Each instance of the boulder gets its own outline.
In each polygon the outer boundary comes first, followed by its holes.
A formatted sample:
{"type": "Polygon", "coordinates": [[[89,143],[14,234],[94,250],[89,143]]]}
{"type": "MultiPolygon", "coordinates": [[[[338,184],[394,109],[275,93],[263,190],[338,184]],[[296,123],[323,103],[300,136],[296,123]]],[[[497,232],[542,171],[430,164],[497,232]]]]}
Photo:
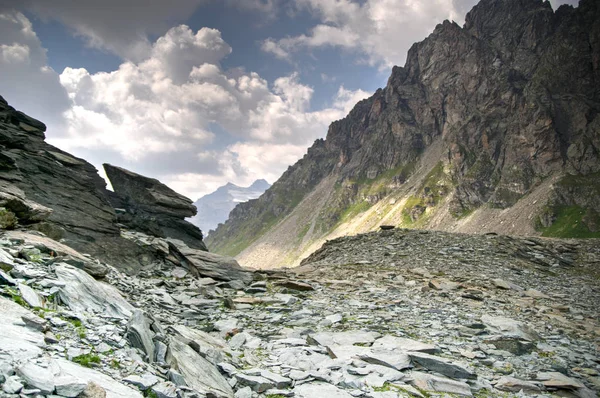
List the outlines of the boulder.
{"type": "Polygon", "coordinates": [[[117,223],[115,212],[109,200],[105,182],[98,174],[94,166],[82,159],[77,158],[45,142],[44,124],[12,108],[4,99],[0,96],[0,206],[16,216],[20,225],[41,231],[56,240],[64,239],[65,244],[81,252],[91,254],[128,272],[136,272],[151,253],[122,238],[117,223]]]}
{"type": "Polygon", "coordinates": [[[189,346],[179,341],[175,340],[169,346],[167,357],[167,362],[178,372],[184,377],[188,386],[193,389],[202,394],[206,394],[218,398],[233,398],[233,392],[227,381],[221,374],[218,369],[189,346]]]}
{"type": "Polygon", "coordinates": [[[142,311],[135,309],[128,323],[127,330],[127,337],[133,347],[141,349],[147,356],[149,362],[153,362],[155,357],[154,352],[153,334],[150,328],[150,324],[142,311]]]}
{"type": "Polygon", "coordinates": [[[173,238],[181,240],[188,246],[198,250],[207,250],[203,242],[203,235],[199,228],[184,219],[196,215],[197,211],[191,200],[167,187],[158,180],[140,175],[122,168],[107,164],[103,166],[114,190],[114,194],[110,194],[110,201],[115,208],[124,210],[117,213],[118,220],[132,229],[151,235],[164,238],[173,238]]]}
{"type": "Polygon", "coordinates": [[[208,277],[224,281],[239,280],[249,284],[253,279],[253,273],[241,267],[235,259],[209,252],[192,248],[188,246],[183,242],[175,239],[168,239],[169,247],[171,252],[183,266],[187,268],[195,277],[208,277]]]}
{"type": "Polygon", "coordinates": [[[127,319],[131,317],[134,308],[122,297],[120,292],[113,286],[93,279],[90,275],[70,265],[58,263],[56,266],[55,272],[59,280],[66,284],[59,288],[59,294],[60,300],[76,313],[94,312],[109,316],[127,319]]]}

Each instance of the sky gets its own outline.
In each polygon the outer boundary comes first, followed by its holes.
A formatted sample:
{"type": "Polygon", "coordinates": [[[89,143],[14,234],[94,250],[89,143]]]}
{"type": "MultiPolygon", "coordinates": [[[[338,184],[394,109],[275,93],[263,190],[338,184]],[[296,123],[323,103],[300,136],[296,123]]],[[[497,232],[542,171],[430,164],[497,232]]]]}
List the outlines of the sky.
{"type": "MultiPolygon", "coordinates": [[[[343,118],[358,101],[371,95],[377,88],[385,86],[393,65],[403,65],[411,44],[423,40],[445,18],[461,24],[476,0],[182,0],[156,1],[138,0],[0,0],[0,94],[14,107],[47,124],[46,141],[91,163],[103,174],[101,163],[110,163],[159,180],[194,200],[229,182],[245,187],[261,177],[272,183],[304,154],[314,140],[325,137],[330,122],[343,118]]],[[[577,6],[575,0],[552,0],[553,8],[565,3],[577,6]]]]}

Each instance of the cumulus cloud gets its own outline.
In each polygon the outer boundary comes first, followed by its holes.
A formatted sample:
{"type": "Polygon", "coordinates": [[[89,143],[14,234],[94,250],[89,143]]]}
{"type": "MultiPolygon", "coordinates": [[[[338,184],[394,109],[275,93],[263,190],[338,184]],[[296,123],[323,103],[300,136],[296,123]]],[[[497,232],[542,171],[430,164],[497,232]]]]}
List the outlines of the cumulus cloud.
{"type": "Polygon", "coordinates": [[[77,1],[67,0],[4,0],[2,3],[5,8],[13,7],[21,10],[25,9],[43,18],[57,20],[70,28],[77,34],[85,38],[88,44],[93,47],[107,50],[116,54],[125,59],[139,61],[147,57],[152,47],[148,39],[148,35],[161,35],[173,24],[186,18],[199,6],[209,0],[181,0],[159,1],[135,0],[104,0],[101,4],[94,0],[81,0],[77,1]]]}
{"type": "Polygon", "coordinates": [[[33,30],[30,22],[23,14],[13,11],[0,12],[0,78],[0,94],[15,107],[26,111],[32,116],[38,118],[54,128],[61,128],[63,124],[62,113],[69,108],[70,103],[65,90],[60,83],[58,74],[47,65],[46,51],[42,47],[41,42],[33,30]]]}
{"type": "Polygon", "coordinates": [[[220,62],[232,51],[216,29],[203,28],[195,32],[183,24],[169,30],[153,44],[147,59],[141,62],[124,62],[116,71],[91,74],[85,69],[66,68],[59,78],[73,105],[65,114],[68,126],[62,135],[56,133],[48,139],[55,145],[82,156],[96,164],[110,161],[159,178],[193,198],[228,181],[245,185],[260,177],[274,181],[287,167],[301,157],[314,139],[324,136],[330,122],[343,117],[356,101],[367,96],[366,92],[340,89],[328,108],[311,111],[310,104],[314,90],[301,83],[297,74],[281,77],[270,84],[256,73],[237,69],[224,71],[220,62]],[[230,135],[235,143],[227,146],[221,145],[214,126],[219,126],[218,133],[230,135]]]}
{"type": "MultiPolygon", "coordinates": [[[[265,52],[273,54],[277,58],[290,61],[295,53],[312,49],[333,47],[356,52],[360,60],[384,70],[394,65],[404,65],[407,51],[412,44],[425,38],[437,24],[447,19],[462,23],[465,15],[477,2],[477,0],[366,0],[362,1],[342,0],[295,0],[296,7],[301,10],[307,10],[319,20],[318,24],[310,28],[306,34],[280,38],[268,38],[262,42],[261,49],[265,52]]],[[[553,0],[552,4],[555,8],[564,3],[576,5],[577,0],[553,0]]]]}

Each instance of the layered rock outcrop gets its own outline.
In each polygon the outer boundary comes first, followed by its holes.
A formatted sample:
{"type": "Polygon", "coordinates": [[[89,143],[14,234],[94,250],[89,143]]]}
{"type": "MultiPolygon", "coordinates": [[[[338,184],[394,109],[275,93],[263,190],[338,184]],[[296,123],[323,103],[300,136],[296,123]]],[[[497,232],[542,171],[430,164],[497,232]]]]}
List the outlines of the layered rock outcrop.
{"type": "MultiPolygon", "coordinates": [[[[331,124],[325,141],[317,140],[303,159],[293,166],[259,199],[239,206],[231,213],[230,220],[210,235],[207,246],[236,255],[254,242],[238,244],[237,253],[230,251],[231,245],[240,242],[241,231],[253,230],[263,234],[294,211],[298,205],[328,179],[335,191],[320,209],[306,207],[305,211],[319,214],[308,228],[316,239],[322,238],[360,211],[386,199],[393,207],[381,206],[371,218],[388,218],[399,224],[412,227],[461,228],[465,223],[453,222],[478,210],[511,208],[522,198],[550,179],[571,176],[581,177],[586,182],[578,185],[571,183],[558,194],[544,193],[536,202],[548,202],[545,228],[560,219],[565,206],[575,206],[588,213],[586,220],[598,221],[598,203],[589,192],[600,185],[600,11],[597,0],[582,0],[577,8],[565,5],[553,12],[549,2],[538,0],[483,0],[469,12],[463,27],[448,21],[438,25],[429,37],[411,47],[404,67],[394,67],[386,87],[356,105],[346,118],[331,124]],[[417,176],[420,182],[403,191],[412,176],[417,176]]],[[[540,213],[516,221],[527,224],[530,232],[540,213]]],[[[285,239],[292,240],[302,233],[302,225],[285,239]]],[[[378,227],[374,222],[356,232],[378,227]]],[[[479,231],[490,229],[480,225],[479,231]]]]}
{"type": "Polygon", "coordinates": [[[138,246],[121,238],[114,211],[107,198],[104,180],[97,173],[95,168],[85,160],[77,158],[45,142],[44,124],[12,108],[1,96],[0,98],[0,204],[9,212],[15,215],[18,223],[41,231],[56,240],[64,239],[64,243],[80,251],[91,254],[132,271],[140,267],[140,256],[151,255],[138,246]]]}
{"type": "MultiPolygon", "coordinates": [[[[42,235],[35,245],[45,248],[63,262],[84,270],[97,278],[105,277],[108,270],[106,263],[133,275],[143,269],[159,266],[182,266],[198,277],[210,276],[225,281],[237,280],[242,284],[252,281],[252,274],[241,268],[234,259],[206,252],[201,230],[184,219],[196,215],[196,209],[190,200],[172,190],[160,182],[111,165],[104,165],[115,192],[108,191],[105,183],[91,164],[45,143],[44,124],[10,107],[0,96],[0,230],[19,229],[37,230],[53,240],[50,244],[42,235]],[[77,252],[88,254],[102,261],[93,261],[77,252]]],[[[22,239],[24,231],[12,231],[6,236],[16,240],[22,239]]]]}
{"type": "Polygon", "coordinates": [[[143,176],[116,166],[104,164],[104,168],[114,190],[114,193],[109,193],[110,200],[113,206],[118,209],[117,214],[118,221],[131,229],[146,233],[153,236],[174,238],[182,241],[191,248],[207,251],[206,247],[203,242],[203,234],[199,228],[184,219],[196,215],[197,211],[191,200],[179,194],[157,180],[143,176]]]}

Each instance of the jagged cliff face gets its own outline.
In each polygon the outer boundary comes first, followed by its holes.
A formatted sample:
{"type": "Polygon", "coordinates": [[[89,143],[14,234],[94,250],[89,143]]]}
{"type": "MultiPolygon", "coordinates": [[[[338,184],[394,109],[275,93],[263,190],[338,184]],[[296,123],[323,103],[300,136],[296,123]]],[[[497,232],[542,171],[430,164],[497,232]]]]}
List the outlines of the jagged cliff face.
{"type": "Polygon", "coordinates": [[[426,39],[410,48],[405,67],[394,67],[386,87],[358,104],[345,119],[332,123],[325,141],[317,141],[301,161],[292,167],[259,199],[238,207],[231,213],[229,221],[209,237],[208,245],[218,250],[251,258],[260,247],[264,264],[283,265],[282,258],[295,260],[311,245],[305,245],[344,232],[357,232],[372,229],[384,221],[407,226],[476,231],[492,230],[507,221],[515,224],[511,211],[535,196],[529,213],[521,211],[514,228],[503,232],[540,233],[574,218],[583,222],[581,233],[595,233],[600,207],[598,196],[600,161],[600,8],[596,0],[582,0],[578,8],[563,6],[554,12],[549,3],[536,0],[483,0],[467,15],[464,27],[445,21],[426,39]],[[291,248],[290,238],[300,236],[305,248],[287,250],[287,257],[277,253],[278,259],[265,259],[265,247],[280,244],[291,248]],[[504,208],[504,218],[493,225],[484,225],[482,214],[504,208]],[[312,194],[327,197],[320,207],[301,206],[312,194]],[[297,226],[294,236],[293,226],[282,226],[290,218],[309,223],[297,226]],[[269,232],[278,229],[279,240],[269,238],[269,232]],[[313,216],[304,217],[296,213],[309,211],[313,216]],[[282,229],[290,232],[287,240],[281,235],[282,229]],[[362,217],[360,225],[355,222],[357,215],[362,217]],[[254,237],[243,238],[251,230],[254,237]]]}

